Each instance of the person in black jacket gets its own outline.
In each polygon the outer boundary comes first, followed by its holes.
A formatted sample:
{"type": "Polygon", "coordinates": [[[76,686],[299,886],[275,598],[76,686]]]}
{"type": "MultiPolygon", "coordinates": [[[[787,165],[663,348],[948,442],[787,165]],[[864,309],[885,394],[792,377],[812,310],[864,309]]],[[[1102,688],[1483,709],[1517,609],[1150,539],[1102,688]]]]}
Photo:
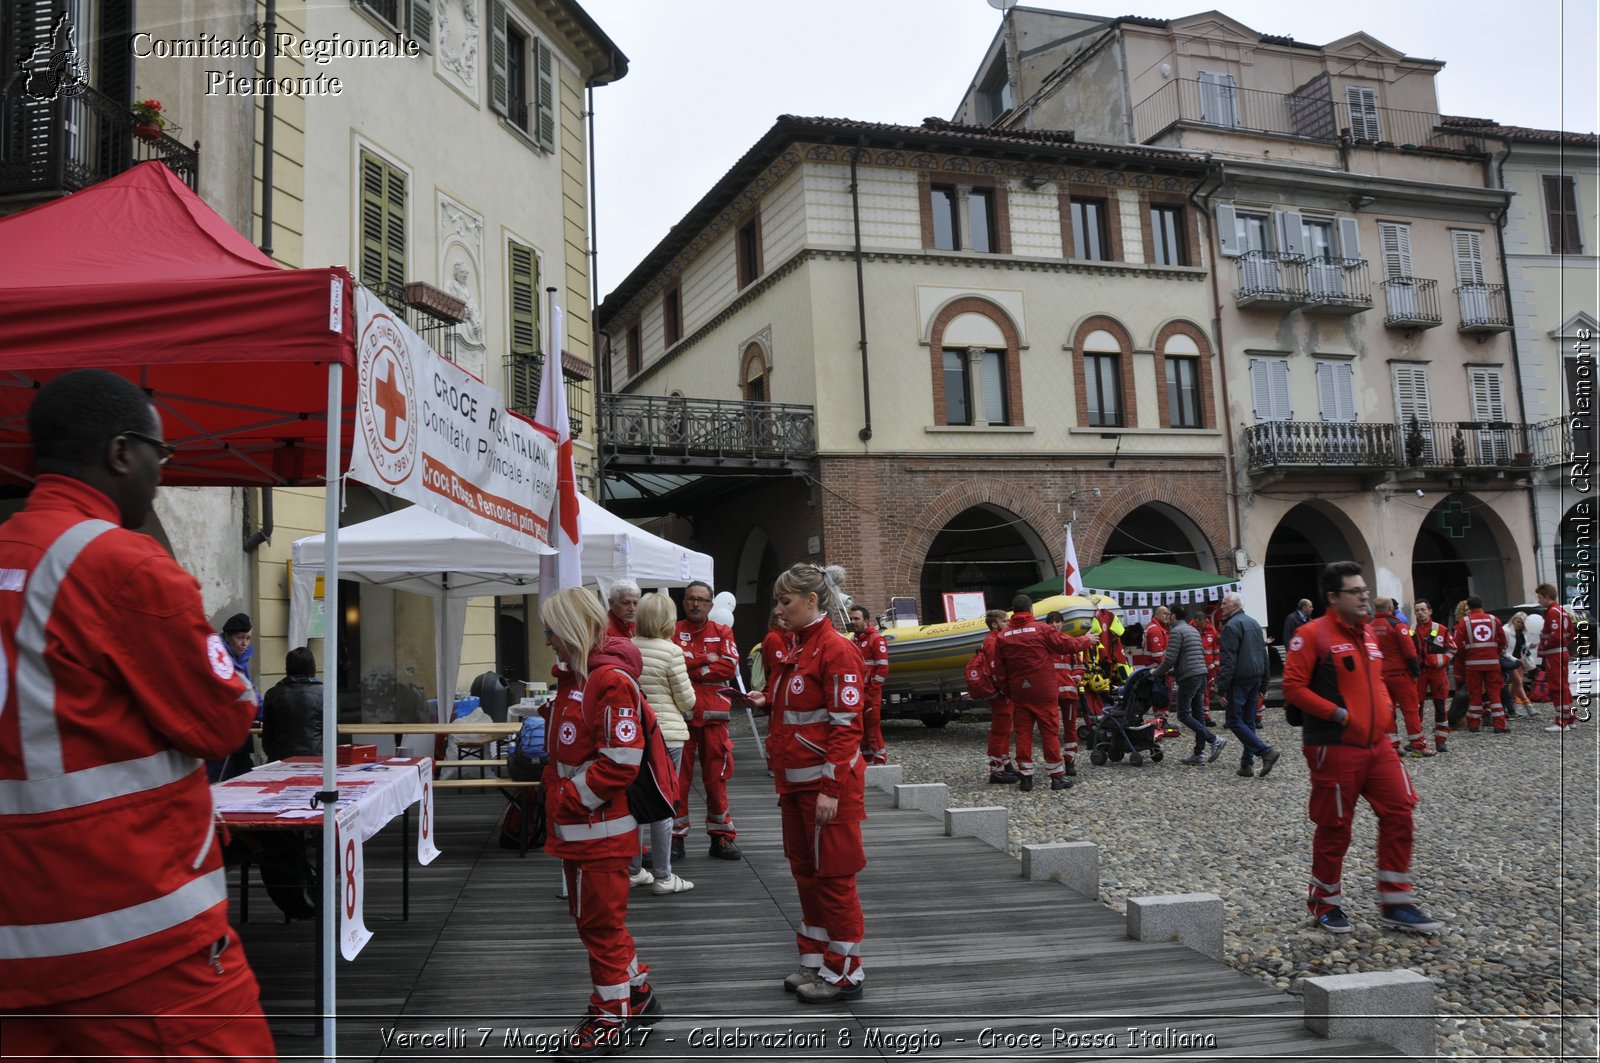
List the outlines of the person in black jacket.
{"type": "Polygon", "coordinates": [[[286,677],[267,692],[263,711],[262,740],[264,749],[270,761],[292,756],[320,756],[322,752],[323,685],[316,675],[316,663],[310,648],[303,646],[290,650],[285,659],[286,677]]]}
{"type": "Polygon", "coordinates": [[[1220,611],[1224,619],[1220,637],[1220,663],[1216,693],[1224,704],[1227,726],[1240,741],[1242,748],[1241,762],[1237,775],[1251,777],[1254,757],[1262,758],[1261,777],[1265,777],[1280,758],[1280,753],[1262,741],[1255,728],[1258,700],[1267,682],[1268,661],[1264,634],[1260,625],[1243,610],[1242,597],[1232,591],[1223,597],[1220,611]]]}

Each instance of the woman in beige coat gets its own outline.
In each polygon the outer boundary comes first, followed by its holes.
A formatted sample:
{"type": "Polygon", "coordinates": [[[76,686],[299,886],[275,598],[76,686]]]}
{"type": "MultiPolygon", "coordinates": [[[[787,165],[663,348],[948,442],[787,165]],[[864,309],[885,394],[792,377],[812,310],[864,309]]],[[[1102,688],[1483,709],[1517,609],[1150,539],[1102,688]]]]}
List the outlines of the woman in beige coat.
{"type": "MultiPolygon", "coordinates": [[[[675,768],[681,768],[682,748],[690,736],[685,717],[692,714],[695,700],[682,649],[671,641],[677,617],[676,605],[664,594],[653,593],[642,596],[637,609],[635,642],[643,661],[639,684],[657,719],[658,726],[675,768]]],[[[649,885],[654,894],[671,894],[693,889],[693,883],[673,873],[671,866],[671,837],[672,817],[649,824],[652,870],[642,868],[642,855],[636,856],[630,869],[630,881],[634,887],[649,885]]]]}

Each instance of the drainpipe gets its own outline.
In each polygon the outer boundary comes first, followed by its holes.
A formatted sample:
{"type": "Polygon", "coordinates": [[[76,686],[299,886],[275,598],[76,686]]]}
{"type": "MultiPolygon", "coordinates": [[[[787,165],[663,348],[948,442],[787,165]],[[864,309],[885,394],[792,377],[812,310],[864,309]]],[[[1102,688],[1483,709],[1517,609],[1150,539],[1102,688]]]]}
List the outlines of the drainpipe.
{"type": "MultiPolygon", "coordinates": [[[[1494,222],[1497,244],[1507,289],[1507,319],[1511,327],[1510,332],[1513,371],[1517,384],[1518,412],[1525,434],[1529,430],[1516,326],[1504,240],[1504,229],[1509,213],[1509,203],[1490,216],[1494,222]]],[[[1540,532],[1538,507],[1533,469],[1530,467],[1528,483],[1526,489],[1532,527],[1535,570],[1540,582],[1545,582],[1545,571],[1540,532]]],[[[1493,173],[1486,173],[1486,182],[1492,179],[1492,187],[1505,191],[1504,165],[1512,153],[1510,142],[1504,142],[1504,147],[1493,157],[1493,173]]],[[[1551,572],[1549,579],[1553,582],[1558,573],[1551,572]]],[[[1492,162],[1485,159],[1486,171],[1492,162]]],[[[1530,451],[1533,443],[1529,440],[1530,451]]]]}
{"type": "Polygon", "coordinates": [[[864,444],[872,439],[869,363],[864,291],[863,257],[859,211],[859,186],[857,174],[858,159],[866,146],[866,137],[862,136],[851,156],[851,193],[854,230],[854,250],[858,304],[859,344],[861,356],[864,414],[864,424],[857,434],[864,444]]]}
{"type": "Polygon", "coordinates": [[[591,80],[586,86],[586,116],[588,125],[587,148],[588,159],[589,197],[588,219],[589,223],[589,249],[590,309],[592,322],[594,308],[598,305],[597,284],[597,220],[595,210],[597,198],[596,192],[594,130],[594,84],[591,80]]]}
{"type": "MultiPolygon", "coordinates": [[[[244,553],[253,553],[261,544],[269,542],[274,528],[273,503],[273,491],[270,486],[262,487],[261,504],[261,526],[255,531],[247,534],[243,542],[244,553]]],[[[245,506],[246,510],[246,526],[248,529],[248,497],[246,496],[245,506]]]]}
{"type": "MultiPolygon", "coordinates": [[[[1212,326],[1217,345],[1216,359],[1221,386],[1223,413],[1219,419],[1225,429],[1225,473],[1227,485],[1229,533],[1235,548],[1244,546],[1240,536],[1241,521],[1235,475],[1236,462],[1231,403],[1229,395],[1226,348],[1221,321],[1221,299],[1218,281],[1218,266],[1222,257],[1215,249],[1217,242],[1214,238],[1207,244],[1211,251],[1212,267],[1209,271],[1213,300],[1212,326]]],[[[1225,162],[1216,162],[1216,172],[1201,183],[1188,197],[1206,227],[1206,233],[1214,235],[1210,209],[1212,197],[1226,183],[1225,162]]],[[[1208,151],[1204,157],[1208,164],[1212,163],[1212,156],[1208,151]]]]}
{"type": "MultiPolygon", "coordinates": [[[[262,241],[259,249],[270,258],[273,254],[272,243],[273,209],[275,95],[270,93],[263,98],[262,241]]],[[[269,85],[275,77],[275,54],[276,0],[266,0],[265,19],[262,27],[265,46],[264,75],[269,85]]]]}

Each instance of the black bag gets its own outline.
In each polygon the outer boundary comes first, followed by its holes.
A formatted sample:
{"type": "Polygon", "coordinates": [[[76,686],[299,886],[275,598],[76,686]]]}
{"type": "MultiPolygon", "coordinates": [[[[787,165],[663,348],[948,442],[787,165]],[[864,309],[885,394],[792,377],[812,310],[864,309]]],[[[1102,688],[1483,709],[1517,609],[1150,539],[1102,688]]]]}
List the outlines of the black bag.
{"type": "Polygon", "coordinates": [[[499,827],[499,844],[502,849],[517,850],[524,848],[541,849],[546,841],[546,817],[542,789],[530,794],[528,819],[524,823],[519,802],[510,801],[502,815],[499,827]]]}
{"type": "Polygon", "coordinates": [[[1286,702],[1284,706],[1286,720],[1290,726],[1297,727],[1303,726],[1303,715],[1301,710],[1294,706],[1286,702]]]}
{"type": "Polygon", "coordinates": [[[536,714],[524,718],[521,727],[507,755],[507,768],[511,778],[516,781],[535,781],[540,778],[546,758],[546,724],[544,719],[536,714]]]}
{"type": "Polygon", "coordinates": [[[1453,730],[1459,727],[1468,714],[1470,707],[1469,691],[1463,686],[1455,691],[1450,704],[1447,718],[1449,726],[1453,730]]]}
{"type": "Polygon", "coordinates": [[[627,794],[631,813],[641,825],[673,817],[678,783],[668,750],[662,737],[653,711],[646,701],[641,715],[645,746],[638,774],[628,787],[627,794]]]}

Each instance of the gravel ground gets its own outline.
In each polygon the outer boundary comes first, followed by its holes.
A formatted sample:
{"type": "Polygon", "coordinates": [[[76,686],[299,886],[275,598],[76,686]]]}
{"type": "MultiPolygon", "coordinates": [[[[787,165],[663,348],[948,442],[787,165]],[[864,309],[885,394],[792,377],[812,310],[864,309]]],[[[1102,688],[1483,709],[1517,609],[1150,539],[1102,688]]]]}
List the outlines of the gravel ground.
{"type": "Polygon", "coordinates": [[[1544,733],[1553,713],[1543,704],[1534,719],[1513,720],[1511,736],[1457,734],[1446,757],[1405,762],[1419,794],[1412,874],[1421,907],[1447,927],[1429,938],[1380,928],[1373,896],[1376,820],[1363,803],[1344,870],[1345,907],[1355,933],[1336,936],[1312,927],[1304,910],[1312,827],[1306,816],[1309,778],[1295,732],[1276,708],[1267,709],[1262,737],[1285,754],[1267,779],[1239,777],[1237,739],[1215,764],[1192,768],[1176,762],[1192,748],[1188,733],[1164,743],[1169,756],[1160,764],[1091,766],[1084,756],[1075,787],[1066,793],[987,785],[984,752],[988,723],[964,718],[936,731],[913,721],[886,721],[885,740],[907,783],[945,782],[951,805],[1005,805],[1009,811],[1009,852],[1019,857],[1021,844],[1089,840],[1101,846],[1100,900],[1121,911],[1128,896],[1189,892],[1214,892],[1225,901],[1224,955],[1231,965],[1296,995],[1303,977],[1410,968],[1436,981],[1438,1055],[1467,1058],[1597,1058],[1597,997],[1597,727],[1587,723],[1564,735],[1544,733]]]}

